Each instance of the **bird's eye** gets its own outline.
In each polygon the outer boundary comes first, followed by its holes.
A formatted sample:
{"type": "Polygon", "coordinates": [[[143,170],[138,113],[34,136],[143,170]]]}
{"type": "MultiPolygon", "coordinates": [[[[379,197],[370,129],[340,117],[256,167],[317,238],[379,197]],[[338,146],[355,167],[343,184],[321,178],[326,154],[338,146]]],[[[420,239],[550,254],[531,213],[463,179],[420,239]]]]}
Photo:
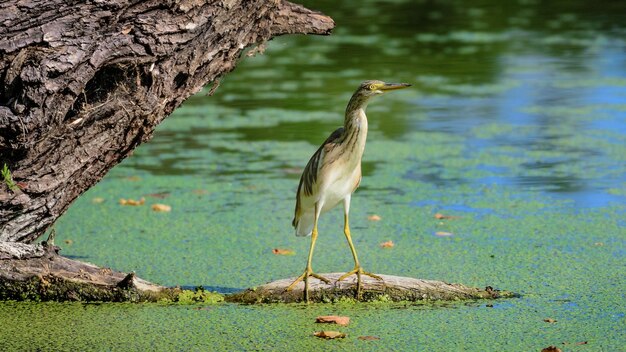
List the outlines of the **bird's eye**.
{"type": "Polygon", "coordinates": [[[368,88],[371,90],[376,90],[376,85],[374,84],[370,84],[368,88]]]}

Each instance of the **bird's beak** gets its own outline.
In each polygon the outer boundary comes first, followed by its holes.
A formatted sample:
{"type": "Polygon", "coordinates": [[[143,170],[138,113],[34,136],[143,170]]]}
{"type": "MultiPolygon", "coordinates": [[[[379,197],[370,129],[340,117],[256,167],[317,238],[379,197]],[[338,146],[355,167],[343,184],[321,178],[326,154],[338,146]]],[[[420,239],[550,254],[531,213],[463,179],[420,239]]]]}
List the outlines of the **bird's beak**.
{"type": "Polygon", "coordinates": [[[401,89],[407,88],[411,86],[411,84],[405,83],[385,83],[383,86],[379,87],[379,90],[384,91],[396,90],[401,89]]]}

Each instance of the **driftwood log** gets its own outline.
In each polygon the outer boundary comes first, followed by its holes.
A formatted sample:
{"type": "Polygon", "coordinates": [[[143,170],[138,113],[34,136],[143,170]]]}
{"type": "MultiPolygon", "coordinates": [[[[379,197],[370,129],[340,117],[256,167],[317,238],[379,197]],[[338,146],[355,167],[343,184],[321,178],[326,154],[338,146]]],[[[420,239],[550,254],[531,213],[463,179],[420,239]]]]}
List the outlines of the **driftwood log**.
{"type": "MultiPolygon", "coordinates": [[[[150,139],[156,126],[188,97],[210,84],[215,91],[221,77],[233,70],[244,51],[262,45],[273,37],[285,34],[329,34],[335,24],[330,17],[283,0],[11,0],[0,1],[0,167],[3,171],[0,181],[0,282],[17,284],[33,279],[49,288],[56,282],[76,282],[77,273],[85,272],[80,285],[90,282],[96,287],[109,287],[113,297],[124,274],[90,269],[85,264],[60,257],[53,251],[36,242],[77,197],[100,180],[108,171],[131,153],[140,144],[150,139]]],[[[86,290],[73,290],[75,296],[86,290]]],[[[96,297],[85,294],[84,300],[96,297]]]]}
{"type": "MultiPolygon", "coordinates": [[[[362,275],[362,284],[361,301],[392,301],[396,302],[405,301],[411,302],[422,301],[453,301],[486,299],[507,298],[516,296],[513,292],[496,290],[489,286],[483,289],[465,286],[460,284],[451,284],[440,281],[428,280],[377,274],[384,279],[381,281],[362,275]]],[[[267,284],[227,296],[226,300],[231,302],[246,303],[294,303],[303,301],[304,282],[300,282],[290,292],[285,289],[296,279],[296,277],[274,281],[267,284]]],[[[337,279],[345,273],[328,273],[320,275],[331,280],[331,285],[315,278],[310,278],[309,302],[335,302],[346,298],[351,299],[356,297],[356,277],[350,277],[337,283],[337,279]]]]}

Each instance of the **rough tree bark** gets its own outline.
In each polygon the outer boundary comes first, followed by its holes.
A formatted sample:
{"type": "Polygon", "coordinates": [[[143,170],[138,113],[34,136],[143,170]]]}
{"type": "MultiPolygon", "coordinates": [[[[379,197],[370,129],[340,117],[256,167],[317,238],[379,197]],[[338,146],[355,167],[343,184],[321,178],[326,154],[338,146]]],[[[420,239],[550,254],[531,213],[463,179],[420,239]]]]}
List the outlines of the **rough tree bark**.
{"type": "Polygon", "coordinates": [[[145,1],[129,0],[11,0],[0,3],[0,155],[0,168],[6,163],[16,185],[11,191],[5,182],[0,182],[0,257],[24,258],[44,255],[43,247],[29,244],[42,235],[78,196],[101,179],[107,171],[126,157],[141,143],[149,139],[157,125],[187,98],[209,83],[218,84],[220,77],[233,69],[243,50],[253,45],[261,44],[277,35],[292,33],[328,34],[335,24],[329,17],[283,0],[149,0],[145,1]]]}

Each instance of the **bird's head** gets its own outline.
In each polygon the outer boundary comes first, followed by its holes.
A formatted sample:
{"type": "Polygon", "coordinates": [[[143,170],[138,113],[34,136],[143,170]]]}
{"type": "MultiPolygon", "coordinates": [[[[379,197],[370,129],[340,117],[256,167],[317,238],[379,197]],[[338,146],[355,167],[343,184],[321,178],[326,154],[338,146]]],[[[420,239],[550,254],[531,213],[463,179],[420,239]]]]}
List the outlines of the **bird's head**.
{"type": "Polygon", "coordinates": [[[367,97],[371,97],[384,94],[389,91],[407,88],[411,86],[411,84],[405,83],[387,83],[382,81],[376,80],[369,80],[361,83],[356,93],[367,97]]]}

